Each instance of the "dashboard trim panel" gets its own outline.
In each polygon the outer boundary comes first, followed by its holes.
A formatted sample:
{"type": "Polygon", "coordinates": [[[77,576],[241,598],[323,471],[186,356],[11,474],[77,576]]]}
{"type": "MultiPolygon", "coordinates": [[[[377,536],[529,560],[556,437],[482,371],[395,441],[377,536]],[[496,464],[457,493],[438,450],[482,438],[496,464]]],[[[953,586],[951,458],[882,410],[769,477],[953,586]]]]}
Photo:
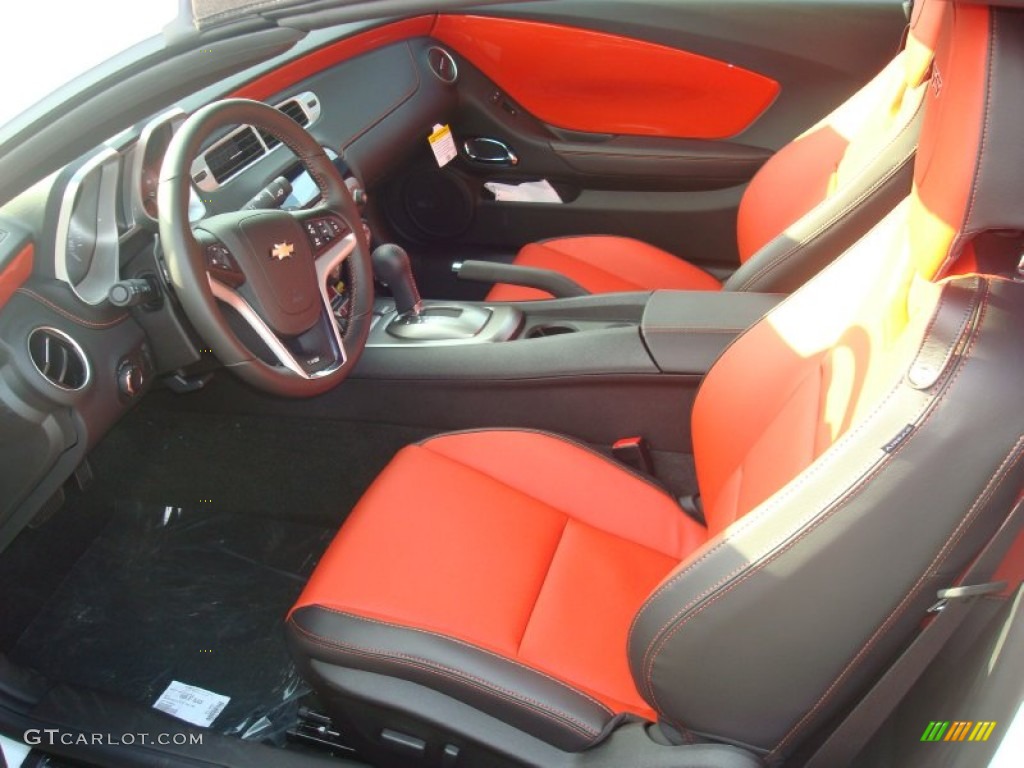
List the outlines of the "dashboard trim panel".
{"type": "Polygon", "coordinates": [[[105,147],[74,173],[63,193],[56,229],[54,273],[57,279],[65,282],[83,303],[95,306],[105,301],[109,289],[119,278],[119,239],[117,209],[121,154],[111,147],[105,147]],[[71,256],[68,247],[78,194],[86,180],[96,172],[100,173],[96,212],[95,251],[85,276],[76,285],[69,272],[67,260],[71,256]]]}
{"type": "Polygon", "coordinates": [[[29,243],[15,256],[13,260],[0,271],[0,309],[4,306],[11,297],[28,279],[32,274],[34,263],[34,244],[29,243]]]}
{"type": "Polygon", "coordinates": [[[262,101],[343,62],[392,44],[430,35],[436,20],[435,15],[424,15],[386,24],[327,45],[303,55],[243,85],[230,95],[236,98],[247,98],[262,101]]]}

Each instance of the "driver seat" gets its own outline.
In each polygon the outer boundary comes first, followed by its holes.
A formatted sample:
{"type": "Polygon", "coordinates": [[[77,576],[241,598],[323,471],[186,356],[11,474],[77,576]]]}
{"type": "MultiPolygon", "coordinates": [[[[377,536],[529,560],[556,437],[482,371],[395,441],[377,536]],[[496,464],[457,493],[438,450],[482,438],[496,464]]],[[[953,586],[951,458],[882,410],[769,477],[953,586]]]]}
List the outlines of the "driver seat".
{"type": "Polygon", "coordinates": [[[338,533],[288,617],[286,634],[298,666],[336,722],[378,764],[441,766],[752,766],[784,760],[855,700],[920,626],[939,588],[950,586],[997,527],[1024,484],[1021,381],[1024,377],[1024,283],[985,274],[949,274],[983,231],[1024,229],[1022,150],[1018,137],[1019,74],[1024,68],[1024,14],[965,2],[944,15],[936,59],[941,86],[930,88],[913,192],[848,252],[735,341],[709,372],[693,406],[693,446],[707,526],[696,523],[650,481],[563,437],[530,431],[482,430],[443,435],[403,449],[376,480],[338,533]]]}

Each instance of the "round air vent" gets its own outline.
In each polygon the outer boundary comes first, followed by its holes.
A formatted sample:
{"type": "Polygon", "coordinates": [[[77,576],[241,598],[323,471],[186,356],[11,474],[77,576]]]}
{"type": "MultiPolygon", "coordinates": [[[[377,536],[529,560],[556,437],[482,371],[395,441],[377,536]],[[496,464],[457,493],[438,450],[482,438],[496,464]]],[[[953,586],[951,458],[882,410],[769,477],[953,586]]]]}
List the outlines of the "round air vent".
{"type": "Polygon", "coordinates": [[[434,75],[443,82],[447,84],[454,84],[458,78],[458,67],[454,59],[450,53],[442,48],[434,46],[428,49],[427,54],[427,60],[430,68],[434,75]]]}
{"type": "Polygon", "coordinates": [[[64,391],[74,391],[82,389],[89,381],[90,371],[87,359],[79,344],[62,331],[48,327],[38,327],[29,334],[28,349],[30,358],[37,371],[51,384],[64,391]]]}

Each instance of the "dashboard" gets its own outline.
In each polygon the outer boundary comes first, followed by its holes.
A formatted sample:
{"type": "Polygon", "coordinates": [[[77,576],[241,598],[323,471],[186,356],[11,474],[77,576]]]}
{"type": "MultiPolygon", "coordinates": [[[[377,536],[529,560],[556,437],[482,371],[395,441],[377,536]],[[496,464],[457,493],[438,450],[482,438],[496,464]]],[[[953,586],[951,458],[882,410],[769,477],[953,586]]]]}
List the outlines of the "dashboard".
{"type": "MultiPolygon", "coordinates": [[[[166,148],[189,114],[214,99],[229,96],[241,83],[235,82],[216,93],[200,92],[109,138],[98,137],[96,148],[0,208],[0,437],[7,459],[0,467],[0,550],[40,511],[61,503],[65,482],[82,467],[89,450],[159,378],[173,387],[190,373],[219,367],[204,351],[205,343],[189,324],[168,285],[159,242],[157,186],[166,148]],[[140,306],[117,306],[109,298],[111,287],[132,280],[155,280],[162,288],[160,301],[140,306]],[[3,283],[15,264],[29,263],[31,273],[5,296],[3,283]]],[[[309,130],[324,148],[355,193],[382,181],[422,145],[433,123],[449,120],[458,100],[451,86],[428,74],[429,38],[411,38],[361,53],[290,85],[265,100],[309,130]]],[[[319,202],[316,185],[289,150],[251,126],[237,126],[213,138],[194,161],[187,216],[193,225],[210,216],[251,207],[307,208],[319,202]]]]}

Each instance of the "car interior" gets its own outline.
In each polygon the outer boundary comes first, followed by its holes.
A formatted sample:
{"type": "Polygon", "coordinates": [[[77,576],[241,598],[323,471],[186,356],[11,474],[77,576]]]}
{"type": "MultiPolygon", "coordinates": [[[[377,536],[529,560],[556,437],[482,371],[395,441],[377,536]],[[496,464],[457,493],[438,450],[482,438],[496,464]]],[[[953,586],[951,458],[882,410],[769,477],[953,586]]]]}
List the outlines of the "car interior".
{"type": "Polygon", "coordinates": [[[998,766],[1024,725],[1024,533],[1024,344],[1024,155],[1018,123],[1024,56],[1022,0],[637,0],[270,2],[193,0],[158,52],[131,57],[0,133],[0,766],[140,766],[682,768],[998,766]]]}

